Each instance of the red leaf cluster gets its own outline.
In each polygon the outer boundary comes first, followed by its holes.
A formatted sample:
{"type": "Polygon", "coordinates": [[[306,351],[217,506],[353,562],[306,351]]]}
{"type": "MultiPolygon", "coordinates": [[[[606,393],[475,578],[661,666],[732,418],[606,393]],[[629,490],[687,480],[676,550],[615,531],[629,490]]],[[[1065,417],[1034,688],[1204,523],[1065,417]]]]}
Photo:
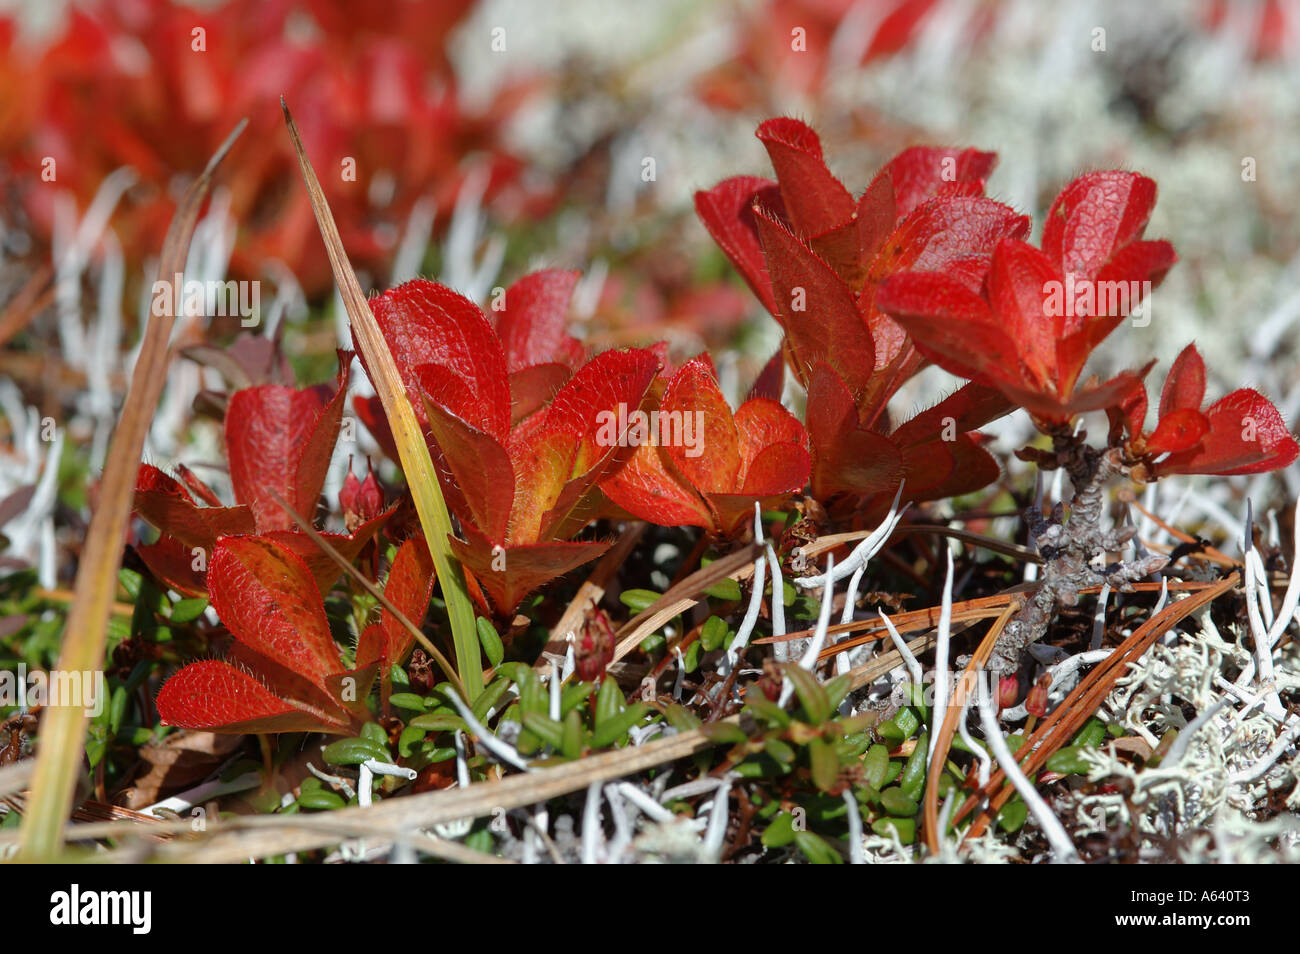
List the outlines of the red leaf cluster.
{"type": "Polygon", "coordinates": [[[935,268],[915,268],[892,277],[880,290],[877,303],[911,334],[922,354],[953,373],[986,384],[1049,424],[1065,423],[1075,413],[1114,406],[1145,373],[1124,372],[1104,384],[1077,386],[1089,354],[1134,310],[1177,260],[1170,243],[1141,239],[1156,198],[1155,182],[1131,172],[1113,171],[1085,174],[1065,187],[1048,211],[1041,250],[1014,238],[998,243],[985,281],[976,285],[935,268]]]}
{"type": "MultiPolygon", "coordinates": [[[[234,638],[227,660],[203,660],[184,667],[163,685],[155,702],[163,724],[217,732],[254,733],[301,731],[350,734],[371,718],[366,702],[379,669],[401,661],[413,638],[385,609],[380,622],[366,628],[359,641],[354,668],[343,665],[309,567],[296,552],[270,536],[235,536],[218,540],[206,577],[211,604],[234,638]]],[[[432,562],[422,541],[410,540],[397,551],[384,594],[416,626],[423,620],[434,585],[432,562]]]]}
{"type": "Polygon", "coordinates": [[[809,438],[800,422],[772,397],[751,397],[733,414],[719,388],[712,360],[705,353],[683,364],[669,380],[642,434],[629,434],[629,442],[638,446],[631,459],[601,486],[608,497],[633,515],[658,524],[700,526],[720,535],[732,535],[752,517],[755,501],[771,501],[804,488],[810,473],[809,438]]]}
{"type": "Polygon", "coordinates": [[[975,291],[981,286],[993,250],[1002,239],[1027,235],[1029,219],[983,195],[984,180],[997,158],[992,153],[924,147],[907,149],[884,166],[857,200],[828,170],[817,134],[798,120],[782,118],[765,121],[758,130],[777,175],[776,181],[753,177],[735,177],[696,195],[696,210],[706,227],[783,329],[785,358],[809,394],[813,494],[824,501],[843,494],[853,498],[890,493],[905,478],[911,499],[928,499],[977,488],[996,477],[998,467],[968,432],[1012,408],[978,388],[967,389],[903,427],[893,427],[886,410],[888,400],[925,363],[908,334],[878,307],[879,288],[893,275],[910,269],[941,271],[975,291]]]}
{"type": "MultiPolygon", "coordinates": [[[[452,548],[485,594],[491,610],[505,615],[536,587],[600,555],[609,544],[569,540],[606,506],[598,484],[632,453],[622,431],[607,433],[603,423],[639,409],[659,367],[659,358],[649,350],[607,351],[582,364],[582,348],[564,329],[575,273],[552,270],[526,276],[504,292],[496,327],[474,303],[442,285],[424,280],[411,281],[372,300],[371,305],[426,434],[448,503],[460,522],[461,538],[452,538],[452,548]]],[[[379,408],[371,402],[358,410],[380,435],[386,430],[379,408]]]]}
{"type": "MultiPolygon", "coordinates": [[[[136,549],[153,574],[178,592],[196,596],[205,594],[204,567],[222,536],[258,534],[283,544],[304,560],[321,595],[328,591],[341,572],[333,560],[299,529],[275,500],[276,495],[309,520],[315,513],[339,430],[351,354],[341,351],[337,384],[297,389],[288,386],[267,384],[236,391],[229,401],[223,425],[235,505],[224,507],[215,493],[188,469],[178,467],[179,481],[150,464],[141,464],[134,493],[134,513],[162,532],[158,542],[136,549]]],[[[322,534],[345,557],[354,560],[392,513],[375,511],[344,534],[322,534]]]]}
{"type": "Polygon", "coordinates": [[[1252,389],[1237,389],[1203,410],[1206,374],[1203,358],[1191,343],[1179,355],[1170,370],[1161,393],[1156,428],[1148,432],[1145,428],[1148,403],[1145,386],[1138,383],[1121,406],[1108,410],[1114,431],[1127,435],[1126,450],[1131,458],[1144,463],[1144,475],[1153,478],[1175,474],[1225,475],[1263,473],[1287,466],[1300,455],[1300,448],[1273,403],[1252,389]]]}

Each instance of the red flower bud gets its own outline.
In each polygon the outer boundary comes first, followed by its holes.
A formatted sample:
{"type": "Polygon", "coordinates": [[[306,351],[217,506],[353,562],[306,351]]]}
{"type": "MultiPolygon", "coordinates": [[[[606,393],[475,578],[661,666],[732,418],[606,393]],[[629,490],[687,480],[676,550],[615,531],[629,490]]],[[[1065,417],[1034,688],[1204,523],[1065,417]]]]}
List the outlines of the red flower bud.
{"type": "Polygon", "coordinates": [[[999,710],[1013,707],[1019,694],[1019,684],[1016,675],[1001,676],[998,684],[997,697],[999,710]]]}
{"type": "Polygon", "coordinates": [[[357,527],[377,516],[383,509],[384,495],[368,459],[367,461],[368,473],[365,481],[358,481],[350,467],[339,494],[339,503],[344,515],[346,526],[349,532],[355,531],[357,527]]]}
{"type": "Polygon", "coordinates": [[[581,681],[593,681],[603,677],[607,666],[613,659],[616,640],[613,627],[607,615],[598,608],[585,622],[582,629],[575,642],[576,674],[581,681]]]}
{"type": "Polygon", "coordinates": [[[764,661],[762,674],[755,685],[766,697],[769,701],[778,702],[783,683],[783,676],[774,662],[770,659],[764,661]]]}
{"type": "Polygon", "coordinates": [[[1046,715],[1048,699],[1048,691],[1052,682],[1051,674],[1044,673],[1030,690],[1026,699],[1026,710],[1029,715],[1037,717],[1042,717],[1046,715]]]}

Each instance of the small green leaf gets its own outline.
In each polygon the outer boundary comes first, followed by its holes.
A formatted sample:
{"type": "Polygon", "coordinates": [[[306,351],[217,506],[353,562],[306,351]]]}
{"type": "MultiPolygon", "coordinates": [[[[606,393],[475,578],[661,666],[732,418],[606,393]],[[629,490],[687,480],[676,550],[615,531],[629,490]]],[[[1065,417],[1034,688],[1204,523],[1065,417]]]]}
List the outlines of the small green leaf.
{"type": "Polygon", "coordinates": [[[830,718],[833,711],[829,698],[824,688],[812,673],[796,664],[784,664],[781,668],[785,677],[791,680],[809,722],[815,725],[820,725],[830,718]]]}
{"type": "Polygon", "coordinates": [[[563,733],[559,749],[565,758],[572,760],[579,758],[582,752],[583,744],[583,724],[581,714],[576,710],[571,710],[566,716],[563,723],[563,733]]]}
{"type": "Polygon", "coordinates": [[[642,703],[635,703],[617,715],[612,717],[597,727],[592,736],[591,741],[592,748],[604,748],[614,744],[625,736],[628,730],[642,719],[648,710],[646,705],[642,703]]]}
{"type": "Polygon", "coordinates": [[[812,738],[808,744],[808,750],[812,780],[817,787],[823,791],[828,791],[835,785],[838,779],[840,766],[838,758],[832,745],[821,738],[812,738]]]}
{"type": "Polygon", "coordinates": [[[322,755],[326,762],[336,765],[356,765],[371,759],[382,761],[391,761],[391,757],[386,747],[368,738],[355,737],[338,740],[325,746],[322,755]]]}
{"type": "Polygon", "coordinates": [[[690,731],[700,727],[702,723],[700,719],[684,707],[677,703],[670,703],[663,709],[665,717],[670,725],[681,732],[690,731]]]}
{"type": "Polygon", "coordinates": [[[1062,748],[1048,758],[1045,767],[1047,771],[1068,775],[1070,774],[1085,775],[1090,771],[1090,764],[1082,754],[1085,746],[1076,745],[1062,748]]]}
{"type": "Polygon", "coordinates": [[[620,594],[620,601],[631,610],[634,614],[638,614],[648,608],[661,598],[662,594],[651,590],[643,589],[627,589],[620,594]]]}
{"type": "Polygon", "coordinates": [[[843,864],[843,858],[820,837],[812,832],[806,831],[799,831],[794,833],[794,842],[799,849],[812,864],[843,864]]]}
{"type": "Polygon", "coordinates": [[[793,814],[787,811],[782,811],[771,823],[763,833],[761,840],[763,845],[769,848],[776,848],[783,847],[793,842],[795,835],[793,814]]]}
{"type": "Polygon", "coordinates": [[[488,712],[498,705],[503,696],[508,692],[510,685],[510,680],[498,677],[492,681],[474,701],[470,711],[481,722],[486,720],[488,712]]]}
{"type": "Polygon", "coordinates": [[[579,705],[597,689],[595,683],[589,682],[576,682],[568,685],[563,688],[561,696],[561,715],[565,715],[579,705]]]}
{"type": "Polygon", "coordinates": [[[483,617],[477,617],[476,622],[477,632],[482,649],[490,665],[496,667],[501,663],[504,657],[504,647],[501,639],[492,623],[483,617]]]}
{"type": "Polygon", "coordinates": [[[601,682],[597,695],[595,709],[595,723],[598,728],[621,713],[626,707],[626,701],[615,679],[607,676],[601,682]]]}
{"type": "Polygon", "coordinates": [[[441,712],[437,713],[428,713],[417,716],[410,720],[408,727],[415,728],[426,732],[461,731],[469,734],[469,728],[462,718],[452,713],[441,712]]]}
{"type": "Polygon", "coordinates": [[[179,624],[189,623],[201,616],[208,606],[207,598],[198,597],[179,600],[172,605],[169,617],[172,622],[179,624]]]}
{"type": "Polygon", "coordinates": [[[900,780],[900,786],[905,793],[914,799],[919,798],[925,782],[928,751],[928,733],[922,732],[918,738],[915,749],[906,764],[900,780]]]}
{"type": "Polygon", "coordinates": [[[1026,804],[1017,798],[1003,807],[998,816],[998,824],[1006,833],[1013,833],[1021,828],[1027,819],[1028,810],[1026,804]]]}
{"type": "Polygon", "coordinates": [[[740,727],[732,722],[715,722],[706,724],[701,727],[701,733],[712,742],[722,745],[734,745],[746,742],[749,738],[740,727]]]}
{"type": "Polygon", "coordinates": [[[542,714],[533,712],[524,712],[522,721],[525,728],[557,751],[561,749],[563,744],[564,727],[559,723],[542,714]]]}
{"type": "Polygon", "coordinates": [[[740,583],[735,580],[728,579],[720,581],[704,590],[705,595],[727,602],[738,602],[742,597],[740,583]]]}
{"type": "Polygon", "coordinates": [[[918,809],[917,800],[907,795],[899,786],[891,786],[879,792],[882,806],[891,816],[910,817],[915,815],[918,809]]]}
{"type": "Polygon", "coordinates": [[[792,721],[791,715],[774,702],[768,699],[760,693],[751,693],[746,699],[746,706],[755,716],[768,724],[782,728],[788,727],[792,721]]]}
{"type": "Polygon", "coordinates": [[[863,759],[862,764],[863,780],[865,784],[873,788],[879,789],[883,783],[888,769],[888,749],[885,745],[875,744],[869,749],[863,759]]]}
{"type": "Polygon", "coordinates": [[[915,818],[886,817],[878,819],[872,823],[872,830],[877,834],[883,837],[888,837],[892,831],[902,844],[911,844],[915,839],[916,829],[915,818]]]}
{"type": "Polygon", "coordinates": [[[724,620],[717,616],[710,616],[705,622],[701,630],[699,641],[706,651],[713,651],[723,647],[726,643],[731,631],[724,620]]]}
{"type": "Polygon", "coordinates": [[[314,790],[303,790],[299,796],[297,803],[301,809],[310,810],[333,810],[343,808],[346,804],[342,797],[334,791],[319,788],[314,790]]]}
{"type": "Polygon", "coordinates": [[[390,705],[401,709],[422,712],[427,708],[426,697],[409,692],[395,692],[390,695],[389,699],[390,705]]]}

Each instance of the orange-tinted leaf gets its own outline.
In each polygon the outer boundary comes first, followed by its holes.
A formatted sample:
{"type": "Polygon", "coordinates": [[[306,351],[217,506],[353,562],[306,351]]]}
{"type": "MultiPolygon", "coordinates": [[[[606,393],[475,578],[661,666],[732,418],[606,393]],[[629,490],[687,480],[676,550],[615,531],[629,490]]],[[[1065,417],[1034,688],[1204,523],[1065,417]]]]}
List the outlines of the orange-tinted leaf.
{"type": "MultiPolygon", "coordinates": [[[[400,546],[394,558],[384,589],[384,596],[417,627],[422,624],[431,598],[435,581],[435,569],[426,544],[422,537],[417,536],[409,539],[400,546]]],[[[389,664],[401,664],[414,641],[414,636],[385,607],[381,612],[380,627],[384,637],[385,649],[383,661],[389,664]]],[[[361,667],[364,663],[358,652],[357,665],[361,667]]]]}
{"type": "Polygon", "coordinates": [[[557,394],[546,416],[546,430],[565,430],[577,438],[578,450],[573,460],[573,476],[586,474],[607,458],[613,448],[607,438],[608,422],[619,419],[621,409],[623,418],[640,407],[659,367],[660,359],[646,348],[604,351],[587,362],[557,394]]]}
{"type": "Polygon", "coordinates": [[[639,447],[626,463],[601,483],[601,488],[613,503],[635,517],[663,526],[694,526],[714,528],[715,516],[705,501],[672,467],[663,449],[646,444],[639,447]]]}
{"type": "Polygon", "coordinates": [[[764,451],[773,446],[783,444],[794,445],[806,451],[810,448],[808,435],[800,421],[777,401],[765,398],[752,398],[741,405],[734,417],[740,461],[740,470],[737,480],[737,486],[745,486],[751,466],[764,451]]]}
{"type": "Polygon", "coordinates": [[[547,583],[598,557],[609,548],[609,544],[602,542],[557,542],[507,547],[495,552],[492,544],[471,528],[464,528],[468,542],[452,538],[450,544],[457,557],[489,596],[497,615],[510,614],[525,597],[547,583]]]}
{"type": "MultiPolygon", "coordinates": [[[[284,547],[299,557],[306,565],[322,597],[330,590],[343,571],[329,555],[323,552],[309,536],[299,530],[273,532],[261,535],[265,539],[284,547]]],[[[354,561],[383,525],[394,515],[398,508],[396,504],[387,510],[360,525],[351,534],[325,533],[319,534],[349,563],[354,561]]]]}
{"type": "Polygon", "coordinates": [[[732,412],[716,381],[716,375],[711,359],[705,353],[689,360],[680,367],[667,386],[659,411],[659,433],[646,435],[652,440],[660,443],[677,470],[701,493],[729,493],[737,489],[741,467],[740,444],[732,412]]]}

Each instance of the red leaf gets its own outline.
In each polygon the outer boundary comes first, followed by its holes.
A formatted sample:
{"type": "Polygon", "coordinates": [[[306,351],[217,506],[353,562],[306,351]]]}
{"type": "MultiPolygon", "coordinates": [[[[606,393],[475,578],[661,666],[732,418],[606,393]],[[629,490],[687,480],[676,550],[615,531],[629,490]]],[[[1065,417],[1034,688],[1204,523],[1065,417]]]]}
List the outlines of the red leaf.
{"type": "Polygon", "coordinates": [[[1176,410],[1188,409],[1199,411],[1204,399],[1206,374],[1204,363],[1194,344],[1189,344],[1180,353],[1171,367],[1162,390],[1158,414],[1161,419],[1176,410]]]}
{"type": "Polygon", "coordinates": [[[417,278],[370,300],[371,308],[398,367],[417,415],[423,425],[424,410],[420,400],[416,369],[425,364],[441,365],[462,378],[486,410],[484,417],[492,425],[483,428],[492,434],[503,434],[509,429],[510,407],[506,357],[500,340],[488,320],[474,303],[443,285],[417,278]]]}
{"type": "Polygon", "coordinates": [[[496,322],[496,330],[503,346],[509,371],[513,373],[530,366],[541,364],[559,364],[572,367],[582,364],[583,344],[567,333],[569,303],[581,273],[572,270],[548,269],[526,275],[509,287],[504,296],[505,307],[496,322]]]}
{"type": "Polygon", "coordinates": [[[893,490],[903,475],[903,459],[898,447],[886,436],[857,427],[857,409],[847,386],[829,366],[822,364],[815,368],[808,388],[807,405],[818,410],[809,416],[807,427],[813,454],[811,479],[813,495],[823,502],[838,493],[867,494],[893,490]]]}
{"type": "Polygon", "coordinates": [[[871,334],[859,313],[853,293],[832,269],[779,222],[760,211],[756,217],[761,242],[771,269],[772,286],[797,375],[807,386],[813,366],[820,361],[828,361],[855,393],[865,386],[875,367],[875,350],[871,334]]]}
{"type": "Polygon", "coordinates": [[[1156,185],[1152,180],[1134,173],[1121,171],[1100,171],[1086,174],[1076,179],[1063,189],[1051,206],[1044,227],[1042,247],[1063,272],[1072,272],[1078,277],[1093,278],[1118,250],[1141,238],[1156,200],[1156,185]]]}
{"type": "Polygon", "coordinates": [[[694,201],[697,215],[715,241],[731,261],[769,312],[775,316],[778,312],[754,219],[753,205],[761,196],[765,197],[764,205],[770,205],[767,195],[776,191],[776,184],[770,180],[747,175],[725,180],[709,190],[696,192],[694,201]]]}
{"type": "Polygon", "coordinates": [[[511,420],[512,426],[549,404],[572,374],[569,365],[556,363],[545,363],[530,366],[510,374],[511,408],[511,420]]]}
{"type": "MultiPolygon", "coordinates": [[[[384,589],[384,596],[418,628],[422,624],[432,595],[435,581],[435,570],[427,546],[421,537],[412,537],[400,546],[394,558],[384,589]]],[[[380,629],[384,637],[384,664],[397,664],[402,662],[414,641],[414,637],[386,608],[381,611],[380,629]]],[[[358,651],[357,665],[361,666],[363,662],[358,651]]]]}
{"type": "Polygon", "coordinates": [[[1014,345],[983,299],[959,282],[941,274],[930,272],[903,272],[888,279],[877,292],[875,305],[896,321],[910,334],[916,348],[930,360],[956,375],[968,378],[987,378],[989,382],[1021,381],[1020,361],[1014,345]]]}
{"type": "Polygon", "coordinates": [[[463,420],[433,401],[427,400],[424,406],[427,419],[442,459],[450,471],[452,486],[444,485],[449,501],[464,501],[464,508],[458,507],[461,516],[472,521],[494,541],[503,541],[509,524],[515,491],[514,473],[506,450],[497,439],[463,420]]]}
{"type": "Polygon", "coordinates": [[[230,400],[225,419],[225,435],[232,486],[237,500],[250,506],[258,530],[265,531],[292,529],[293,520],[271,496],[275,492],[301,514],[314,514],[339,429],[347,383],[347,363],[343,364],[334,395],[327,400],[322,388],[295,389],[278,385],[264,385],[235,392],[230,400]]]}
{"type": "Polygon", "coordinates": [[[208,569],[208,585],[211,604],[235,639],[281,666],[299,674],[318,687],[325,688],[327,675],[341,672],[338,649],[334,643],[315,582],[303,560],[282,545],[262,537],[225,537],[217,543],[208,569]]]}
{"type": "Polygon", "coordinates": [[[997,163],[997,154],[969,148],[960,151],[941,147],[916,146],[906,149],[893,158],[882,171],[891,177],[897,218],[905,217],[925,201],[951,187],[953,183],[977,184],[982,191],[983,184],[997,163]]]}
{"type": "Polygon", "coordinates": [[[253,515],[249,508],[242,506],[226,508],[196,506],[186,489],[177,481],[152,465],[142,464],[138,472],[133,505],[135,512],[153,526],[173,537],[186,547],[200,547],[209,551],[219,535],[252,533],[254,529],[253,515]]]}
{"type": "Polygon", "coordinates": [[[337,728],[324,726],[316,716],[292,706],[272,693],[256,678],[224,662],[208,660],[190,664],[171,677],[162,687],[157,696],[156,704],[162,724],[194,729],[232,733],[259,733],[305,731],[341,731],[337,728]]]}
{"type": "Polygon", "coordinates": [[[506,547],[495,553],[492,544],[471,528],[465,528],[467,542],[452,537],[450,543],[457,557],[491,598],[495,612],[501,617],[511,613],[527,595],[554,579],[598,557],[609,548],[609,544],[602,542],[556,542],[506,547]]]}
{"type": "Polygon", "coordinates": [[[577,438],[578,450],[573,461],[573,476],[585,475],[606,459],[613,448],[600,440],[602,425],[612,415],[617,418],[621,407],[627,413],[639,408],[659,368],[659,358],[648,349],[609,350],[594,357],[558,392],[547,414],[546,429],[563,429],[577,438]]]}
{"type": "Polygon", "coordinates": [[[1061,294],[1054,309],[1047,289],[1052,282],[1062,287],[1061,278],[1046,255],[1024,242],[1007,239],[998,246],[988,277],[988,296],[991,309],[1015,344],[1020,362],[1030,376],[1029,381],[1046,392],[1058,392],[1057,342],[1079,323],[1061,294]]]}
{"type": "Polygon", "coordinates": [[[635,517],[663,526],[696,526],[711,529],[716,525],[715,515],[709,506],[684,479],[673,471],[663,449],[647,444],[641,446],[626,463],[601,483],[601,488],[612,502],[635,517]]]}
{"type": "Polygon", "coordinates": [[[712,360],[705,354],[691,359],[681,366],[668,384],[660,408],[661,433],[649,435],[650,439],[663,443],[668,457],[679,472],[701,493],[728,493],[737,489],[741,466],[740,443],[732,412],[718,387],[712,360]],[[680,435],[662,433],[664,421],[680,421],[680,435]],[[688,427],[693,440],[687,444],[688,427]]]}
{"type": "Polygon", "coordinates": [[[774,118],[763,122],[755,133],[767,150],[779,182],[787,216],[796,230],[806,236],[818,235],[850,220],[855,210],[855,203],[849,192],[828,170],[824,161],[820,141],[815,132],[803,122],[789,118],[774,118]]]}
{"type": "Polygon", "coordinates": [[[746,399],[764,398],[779,402],[784,388],[784,371],[785,361],[783,353],[779,348],[766,363],[751,387],[746,399]]]}
{"type": "Polygon", "coordinates": [[[1146,440],[1146,451],[1153,454],[1171,453],[1187,450],[1197,445],[1208,431],[1209,423],[1206,417],[1198,410],[1191,408],[1180,408],[1161,415],[1156,429],[1146,440]]]}
{"type": "MultiPolygon", "coordinates": [[[[260,536],[286,548],[303,560],[315,582],[318,591],[322,597],[330,590],[343,571],[331,557],[322,551],[308,535],[298,530],[285,531],[275,531],[260,536]]],[[[378,531],[394,514],[398,508],[397,504],[362,524],[349,534],[321,533],[322,537],[349,563],[353,562],[378,531]]]]}
{"type": "Polygon", "coordinates": [[[191,548],[186,547],[174,538],[164,533],[154,545],[136,545],[136,551],[154,576],[170,588],[189,597],[208,596],[204,573],[194,569],[194,555],[191,548]]]}
{"type": "Polygon", "coordinates": [[[1204,412],[1209,428],[1199,447],[1173,454],[1156,464],[1156,470],[1160,475],[1183,474],[1226,475],[1264,473],[1289,465],[1300,453],[1300,449],[1275,406],[1266,398],[1251,389],[1239,389],[1221,399],[1204,412]]]}

